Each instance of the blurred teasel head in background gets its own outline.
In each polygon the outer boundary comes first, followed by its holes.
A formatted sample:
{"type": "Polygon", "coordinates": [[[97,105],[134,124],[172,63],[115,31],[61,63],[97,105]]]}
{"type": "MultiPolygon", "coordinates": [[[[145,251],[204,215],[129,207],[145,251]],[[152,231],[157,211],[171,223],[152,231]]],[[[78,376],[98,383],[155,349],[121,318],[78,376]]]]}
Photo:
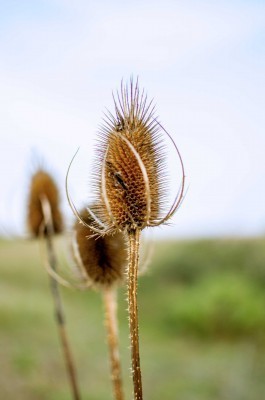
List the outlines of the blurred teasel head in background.
{"type": "MultiPolygon", "coordinates": [[[[32,176],[29,190],[28,203],[27,221],[28,227],[30,232],[33,236],[38,237],[43,229],[44,220],[43,207],[42,203],[43,199],[49,203],[54,233],[61,233],[63,229],[63,221],[59,206],[60,201],[59,196],[59,192],[56,184],[54,180],[50,174],[43,169],[39,169],[32,176]]],[[[44,228],[44,235],[46,232],[44,228]]]]}
{"type": "MultiPolygon", "coordinates": [[[[112,235],[106,235],[103,237],[94,237],[93,231],[83,224],[80,224],[78,220],[74,225],[73,230],[73,240],[72,245],[74,258],[84,280],[93,287],[100,288],[107,288],[116,286],[124,282],[126,269],[128,259],[127,248],[127,242],[123,233],[117,232],[112,235]]],[[[91,224],[93,222],[92,217],[89,216],[86,209],[84,209],[80,212],[80,216],[87,225],[91,224]]]]}

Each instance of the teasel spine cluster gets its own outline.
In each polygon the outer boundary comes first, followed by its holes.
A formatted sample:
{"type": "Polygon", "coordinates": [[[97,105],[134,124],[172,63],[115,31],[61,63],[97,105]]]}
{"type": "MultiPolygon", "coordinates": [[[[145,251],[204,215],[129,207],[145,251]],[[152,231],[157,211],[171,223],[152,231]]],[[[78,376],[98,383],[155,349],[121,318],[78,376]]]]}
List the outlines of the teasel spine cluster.
{"type": "MultiPolygon", "coordinates": [[[[53,241],[54,235],[63,231],[63,221],[59,206],[59,192],[52,176],[43,169],[39,169],[32,177],[29,194],[28,207],[28,226],[32,235],[40,239],[40,241],[45,240],[49,268],[56,274],[57,262],[53,241]]],[[[58,328],[58,331],[63,353],[73,400],[81,400],[73,358],[70,348],[69,341],[67,336],[65,319],[62,302],[57,281],[53,276],[50,276],[50,285],[52,297],[54,302],[55,316],[58,328]]]]}

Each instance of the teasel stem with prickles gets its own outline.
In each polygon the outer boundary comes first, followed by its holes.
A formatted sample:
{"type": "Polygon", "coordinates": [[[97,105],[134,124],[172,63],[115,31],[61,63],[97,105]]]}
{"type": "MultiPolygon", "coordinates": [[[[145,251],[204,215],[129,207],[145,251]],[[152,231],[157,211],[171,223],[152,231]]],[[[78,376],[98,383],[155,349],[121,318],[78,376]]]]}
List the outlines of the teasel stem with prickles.
{"type": "MultiPolygon", "coordinates": [[[[54,247],[53,240],[54,234],[62,232],[62,219],[59,208],[59,199],[57,187],[51,176],[43,170],[39,170],[32,178],[29,198],[28,225],[32,234],[40,239],[45,238],[49,268],[56,273],[57,262],[54,247]]],[[[57,321],[58,331],[62,348],[68,377],[72,393],[72,398],[75,400],[81,399],[77,381],[76,373],[67,335],[66,331],[65,320],[62,302],[57,281],[54,277],[50,276],[50,286],[54,304],[56,323],[57,321]]]]}
{"type": "MultiPolygon", "coordinates": [[[[111,378],[113,387],[113,391],[115,400],[124,400],[121,369],[118,340],[117,303],[117,286],[123,283],[128,258],[127,251],[127,243],[124,234],[118,232],[110,236],[99,237],[95,238],[91,230],[77,221],[74,227],[73,250],[75,261],[80,270],[84,282],[89,286],[99,290],[102,294],[105,311],[105,321],[108,343],[110,362],[111,378]]],[[[82,210],[80,214],[83,220],[88,224],[92,221],[86,210],[82,210]]]]}
{"type": "Polygon", "coordinates": [[[114,98],[115,114],[107,112],[103,125],[99,133],[100,137],[97,150],[98,154],[97,164],[94,173],[94,186],[96,195],[95,206],[93,210],[87,209],[94,222],[86,223],[78,213],[68,194],[69,204],[80,222],[90,229],[97,236],[102,236],[119,232],[126,232],[129,239],[129,261],[127,278],[132,367],[135,400],[143,400],[140,362],[137,299],[137,280],[139,265],[139,251],[140,231],[147,227],[155,227],[167,222],[180,206],[184,197],[185,176],[183,162],[179,151],[171,136],[158,121],[154,114],[154,108],[151,102],[147,103],[147,97],[144,92],[139,90],[138,81],[134,84],[132,78],[129,85],[122,85],[120,90],[114,98]],[[167,195],[167,186],[164,172],[165,166],[165,158],[163,136],[167,137],[173,145],[180,163],[182,176],[179,190],[172,205],[166,215],[162,215],[167,195]]]}
{"type": "Polygon", "coordinates": [[[138,316],[137,293],[137,280],[139,260],[139,250],[140,230],[136,229],[128,232],[129,240],[129,246],[130,250],[128,272],[128,292],[129,314],[129,324],[130,328],[131,348],[132,370],[133,375],[134,391],[135,399],[142,399],[142,382],[140,362],[139,337],[138,316]]]}

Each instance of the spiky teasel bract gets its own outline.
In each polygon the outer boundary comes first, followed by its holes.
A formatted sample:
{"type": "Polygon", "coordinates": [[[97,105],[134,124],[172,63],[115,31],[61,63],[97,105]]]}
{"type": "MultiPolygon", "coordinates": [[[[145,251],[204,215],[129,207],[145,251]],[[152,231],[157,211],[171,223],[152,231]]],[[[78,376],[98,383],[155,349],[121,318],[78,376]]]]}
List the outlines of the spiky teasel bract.
{"type": "MultiPolygon", "coordinates": [[[[61,233],[63,229],[63,222],[61,213],[59,207],[59,193],[55,182],[51,175],[47,172],[40,168],[32,177],[30,187],[28,203],[28,211],[27,220],[29,229],[32,234],[37,237],[40,235],[40,231],[44,222],[44,218],[42,202],[44,197],[49,203],[50,207],[54,233],[61,233]]],[[[46,229],[44,229],[44,234],[47,234],[46,229]]]]}
{"type": "MultiPolygon", "coordinates": [[[[118,232],[113,235],[106,235],[103,237],[94,238],[94,233],[91,229],[77,221],[74,226],[73,231],[74,235],[73,248],[75,259],[79,267],[81,267],[87,280],[87,283],[91,283],[91,286],[99,288],[107,288],[116,286],[124,281],[127,262],[128,262],[127,247],[126,239],[123,233],[118,232]]],[[[88,213],[86,209],[85,209],[80,212],[80,216],[84,222],[88,225],[92,223],[92,218],[88,213]]]]}

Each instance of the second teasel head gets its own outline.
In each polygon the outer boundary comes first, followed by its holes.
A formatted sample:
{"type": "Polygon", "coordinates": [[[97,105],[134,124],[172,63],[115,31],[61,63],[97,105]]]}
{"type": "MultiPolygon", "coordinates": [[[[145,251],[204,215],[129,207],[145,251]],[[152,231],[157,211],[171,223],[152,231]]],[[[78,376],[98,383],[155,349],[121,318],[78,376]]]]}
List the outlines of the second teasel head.
{"type": "MultiPolygon", "coordinates": [[[[38,237],[41,233],[42,225],[44,221],[43,209],[42,204],[42,199],[45,198],[49,203],[50,207],[54,233],[61,233],[63,230],[63,222],[62,215],[60,211],[60,203],[59,192],[56,184],[53,178],[49,173],[42,169],[40,169],[32,176],[30,185],[28,201],[28,208],[27,219],[28,227],[32,235],[38,237]]],[[[44,235],[46,232],[44,229],[44,235]]]]}
{"type": "MultiPolygon", "coordinates": [[[[91,229],[77,221],[73,228],[74,237],[73,240],[73,247],[74,257],[79,268],[82,268],[83,275],[87,281],[92,286],[99,288],[102,287],[106,288],[117,285],[122,284],[124,280],[127,264],[128,257],[127,252],[127,243],[124,234],[120,232],[102,237],[95,237],[94,233],[91,229]]],[[[88,225],[92,223],[92,219],[87,212],[85,208],[80,214],[80,215],[84,222],[88,225]]]]}

